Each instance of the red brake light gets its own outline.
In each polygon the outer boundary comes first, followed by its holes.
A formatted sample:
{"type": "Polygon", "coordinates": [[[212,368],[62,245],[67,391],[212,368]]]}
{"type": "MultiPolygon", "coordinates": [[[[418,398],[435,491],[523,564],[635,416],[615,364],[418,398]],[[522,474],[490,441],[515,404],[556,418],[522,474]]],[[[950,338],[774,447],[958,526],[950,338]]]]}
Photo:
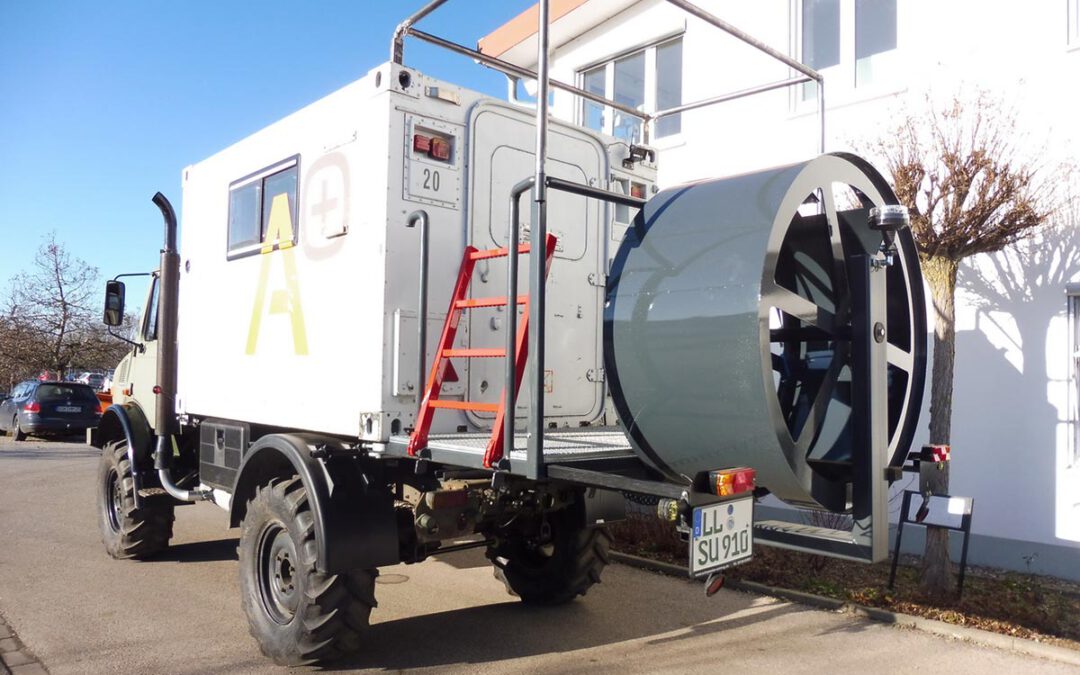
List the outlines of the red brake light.
{"type": "Polygon", "coordinates": [[[753,468],[739,468],[709,472],[710,486],[718,496],[729,496],[753,490],[755,486],[756,472],[753,468]]]}
{"type": "Polygon", "coordinates": [[[445,161],[450,159],[450,143],[440,138],[432,138],[430,146],[430,156],[436,159],[445,161]]]}
{"type": "Polygon", "coordinates": [[[24,405],[23,411],[29,413],[40,413],[40,406],[39,402],[35,401],[31,401],[24,405]]]}
{"type": "Polygon", "coordinates": [[[103,409],[100,401],[99,401],[96,406],[96,414],[101,415],[103,414],[103,409]]]}
{"type": "Polygon", "coordinates": [[[636,198],[643,199],[646,197],[645,191],[645,185],[638,183],[631,183],[631,196],[636,198]]]}
{"type": "Polygon", "coordinates": [[[430,152],[432,139],[421,134],[415,134],[413,138],[413,150],[419,152],[425,153],[425,154],[430,152]]]}

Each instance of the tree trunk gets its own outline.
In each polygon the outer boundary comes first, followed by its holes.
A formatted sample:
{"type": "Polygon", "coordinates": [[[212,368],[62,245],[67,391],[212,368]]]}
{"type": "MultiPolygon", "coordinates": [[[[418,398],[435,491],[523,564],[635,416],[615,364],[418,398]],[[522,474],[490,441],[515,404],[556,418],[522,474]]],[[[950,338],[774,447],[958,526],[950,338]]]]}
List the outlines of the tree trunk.
{"type": "MultiPolygon", "coordinates": [[[[931,382],[930,430],[930,444],[950,444],[955,347],[955,293],[959,261],[938,257],[923,261],[923,271],[930,285],[935,317],[935,328],[931,382]]],[[[942,598],[950,594],[955,586],[948,548],[948,529],[930,526],[926,528],[926,541],[921,572],[921,590],[930,597],[942,598]]],[[[939,484],[928,486],[934,494],[948,491],[947,476],[939,484]]]]}

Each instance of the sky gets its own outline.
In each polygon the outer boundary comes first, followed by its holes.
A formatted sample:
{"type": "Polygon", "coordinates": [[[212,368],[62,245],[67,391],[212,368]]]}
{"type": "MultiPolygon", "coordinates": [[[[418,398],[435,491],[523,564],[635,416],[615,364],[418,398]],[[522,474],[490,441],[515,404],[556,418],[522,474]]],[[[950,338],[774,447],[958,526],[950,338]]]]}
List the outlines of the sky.
{"type": "MultiPolygon", "coordinates": [[[[98,2],[0,2],[0,294],[6,293],[10,277],[28,268],[45,235],[52,232],[71,254],[98,268],[101,282],[123,272],[147,271],[155,267],[162,242],[162,218],[150,198],[160,190],[181,210],[181,170],[358,78],[388,59],[390,39],[397,24],[427,0],[208,1],[112,0],[98,2]]],[[[418,28],[469,46],[531,5],[533,0],[452,0],[419,23],[418,28]]],[[[409,38],[405,47],[405,64],[425,73],[498,97],[505,95],[505,77],[462,57],[409,38]]]]}

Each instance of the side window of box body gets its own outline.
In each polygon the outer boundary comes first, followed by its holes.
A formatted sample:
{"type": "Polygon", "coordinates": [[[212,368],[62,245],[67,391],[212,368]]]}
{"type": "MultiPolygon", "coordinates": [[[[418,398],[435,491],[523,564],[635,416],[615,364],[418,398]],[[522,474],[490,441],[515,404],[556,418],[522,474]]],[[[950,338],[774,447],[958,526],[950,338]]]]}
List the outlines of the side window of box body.
{"type": "Polygon", "coordinates": [[[283,196],[287,200],[289,223],[291,227],[291,244],[296,245],[299,239],[299,228],[298,219],[299,169],[300,157],[296,155],[233,182],[230,186],[227,231],[227,258],[231,260],[261,252],[266,246],[277,247],[286,242],[277,239],[268,241],[269,228],[275,199],[283,196]]]}

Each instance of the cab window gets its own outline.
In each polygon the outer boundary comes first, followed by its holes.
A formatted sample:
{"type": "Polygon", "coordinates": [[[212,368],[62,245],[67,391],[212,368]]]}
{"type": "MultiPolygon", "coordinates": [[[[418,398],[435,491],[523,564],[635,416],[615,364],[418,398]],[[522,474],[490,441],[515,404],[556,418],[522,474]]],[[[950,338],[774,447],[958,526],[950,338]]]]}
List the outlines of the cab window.
{"type": "Polygon", "coordinates": [[[157,337],[158,323],[159,278],[154,275],[150,296],[148,309],[144,316],[142,331],[142,337],[145,342],[155,341],[157,337]]]}

